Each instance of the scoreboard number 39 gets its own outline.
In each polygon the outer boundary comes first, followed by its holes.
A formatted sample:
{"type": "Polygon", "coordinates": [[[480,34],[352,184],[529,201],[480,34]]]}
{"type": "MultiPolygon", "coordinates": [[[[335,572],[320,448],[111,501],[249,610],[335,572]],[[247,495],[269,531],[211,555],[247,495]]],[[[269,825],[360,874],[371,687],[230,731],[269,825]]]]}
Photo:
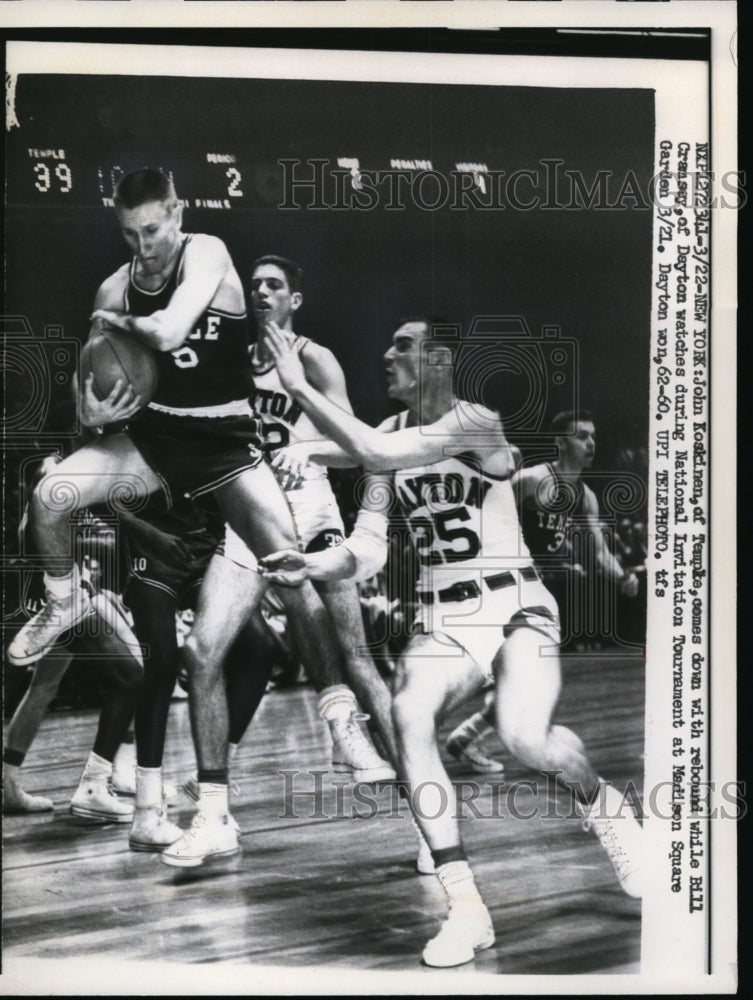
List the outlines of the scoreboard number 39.
{"type": "Polygon", "coordinates": [[[61,193],[67,193],[71,191],[73,186],[72,173],[67,163],[63,162],[56,163],[54,168],[43,161],[35,161],[33,168],[35,178],[34,187],[42,193],[48,193],[53,187],[61,193]]]}

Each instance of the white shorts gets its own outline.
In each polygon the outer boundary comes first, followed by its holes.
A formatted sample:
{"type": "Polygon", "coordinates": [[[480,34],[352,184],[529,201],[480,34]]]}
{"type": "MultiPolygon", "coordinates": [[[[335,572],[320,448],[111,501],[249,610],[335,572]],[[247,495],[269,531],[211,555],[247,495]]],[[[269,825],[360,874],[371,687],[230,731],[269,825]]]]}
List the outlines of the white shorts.
{"type": "MultiPolygon", "coordinates": [[[[334,494],[328,481],[312,480],[299,489],[290,491],[285,494],[292,511],[300,546],[303,551],[317,551],[340,544],[344,537],[344,525],[334,494]]],[[[225,556],[240,565],[256,571],[258,561],[245,543],[230,526],[226,525],[224,542],[220,550],[225,556]]]]}
{"type": "Polygon", "coordinates": [[[443,590],[427,591],[418,588],[419,602],[414,624],[423,633],[431,633],[440,645],[446,647],[447,657],[462,655],[459,647],[471,656],[487,679],[494,678],[493,660],[509,635],[517,628],[528,627],[541,632],[548,640],[541,645],[543,649],[558,645],[560,637],[558,608],[555,599],[531,569],[484,573],[480,571],[470,572],[468,581],[443,590]],[[452,590],[461,592],[457,600],[452,599],[452,590]]]}

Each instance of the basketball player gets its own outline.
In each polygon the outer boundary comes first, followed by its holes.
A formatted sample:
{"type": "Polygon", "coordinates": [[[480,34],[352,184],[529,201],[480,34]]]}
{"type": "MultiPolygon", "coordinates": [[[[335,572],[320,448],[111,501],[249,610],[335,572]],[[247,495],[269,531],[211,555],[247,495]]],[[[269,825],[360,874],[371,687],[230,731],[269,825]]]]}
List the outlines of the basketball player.
{"type": "MultiPolygon", "coordinates": [[[[299,360],[282,333],[271,324],[267,339],[283,384],[323,431],[371,472],[399,471],[383,481],[407,516],[422,563],[416,629],[399,664],[393,710],[404,776],[409,780],[416,818],[431,848],[437,875],[449,898],[449,916],[422,954],[427,965],[442,967],[463,964],[494,943],[494,930],[463,850],[454,808],[454,791],[441,760],[435,734],[437,719],[479,691],[496,671],[498,733],[512,753],[531,768],[557,772],[576,795],[580,809],[598,835],[627,893],[639,895],[639,824],[622,810],[622,795],[597,776],[577,735],[551,721],[561,688],[558,657],[550,655],[558,637],[556,603],[539,578],[521,534],[510,479],[515,464],[497,413],[454,396],[451,349],[430,339],[430,322],[419,319],[401,323],[386,354],[388,394],[408,408],[375,431],[330,403],[306,381],[299,360]]],[[[261,569],[275,582],[295,585],[305,578],[340,578],[371,574],[386,554],[384,506],[359,513],[359,526],[341,546],[314,555],[290,551],[261,559],[261,569]]]]}
{"type": "MultiPolygon", "coordinates": [[[[553,419],[551,426],[558,452],[557,460],[518,470],[512,482],[524,537],[544,583],[557,601],[561,625],[569,633],[575,622],[569,611],[576,591],[583,593],[584,586],[596,587],[602,579],[610,586],[616,586],[625,597],[636,597],[640,582],[634,572],[624,570],[607,545],[599,517],[598,501],[592,490],[582,479],[582,473],[591,467],[594,458],[596,433],[593,415],[583,410],[578,412],[562,412],[553,419]],[[598,579],[586,567],[592,568],[598,579]]],[[[470,762],[480,772],[484,767],[478,758],[502,765],[480,752],[479,745],[493,730],[495,717],[493,703],[488,703],[483,710],[463,721],[448,737],[446,748],[454,756],[470,762]]]]}
{"type": "MultiPolygon", "coordinates": [[[[142,683],[142,667],[138,643],[123,615],[116,596],[107,587],[95,556],[100,549],[96,540],[101,523],[82,511],[73,527],[74,545],[81,582],[90,596],[90,611],[85,622],[33,665],[30,684],[6,728],[3,758],[3,811],[8,813],[53,811],[53,802],[48,798],[28,794],[19,783],[19,771],[61,682],[75,655],[96,661],[96,668],[109,688],[102,705],[95,741],[70,804],[70,812],[91,821],[129,823],[133,816],[133,806],[119,797],[113,789],[113,763],[132,722],[142,683]]],[[[44,598],[39,575],[34,573],[24,600],[27,610],[33,614],[44,598]]],[[[53,455],[45,459],[38,473],[40,478],[59,463],[59,456],[53,455]]],[[[21,523],[21,531],[27,526],[25,516],[21,523]]]]}
{"type": "MultiPolygon", "coordinates": [[[[136,711],[137,758],[136,765],[135,811],[128,846],[138,851],[161,851],[179,839],[184,832],[167,818],[163,797],[162,764],[169,709],[179,670],[179,652],[176,629],[176,613],[187,608],[195,610],[199,587],[212,555],[224,537],[225,525],[219,513],[205,510],[188,498],[179,498],[168,511],[162,493],[154,493],[138,517],[121,511],[128,576],[124,598],[134,620],[134,630],[144,652],[144,686],[136,711]]],[[[226,657],[225,668],[229,713],[228,765],[232,761],[236,748],[263,694],[275,662],[270,634],[252,617],[226,657]]],[[[133,386],[119,382],[105,400],[97,400],[90,375],[78,397],[79,417],[85,427],[96,430],[109,428],[132,415],[133,386]]],[[[193,779],[184,788],[195,801],[199,798],[198,782],[193,779]]]]}
{"type": "MultiPolygon", "coordinates": [[[[307,379],[332,402],[352,413],[342,369],[330,350],[293,332],[293,320],[303,301],[301,267],[284,258],[268,254],[254,262],[251,281],[251,299],[259,336],[250,351],[255,388],[252,402],[263,423],[266,454],[283,482],[295,486],[285,491],[303,549],[312,552],[338,544],[345,535],[341,515],[324,466],[301,458],[293,460],[291,451],[283,451],[288,445],[303,442],[314,448],[323,438],[299,405],[292,400],[281,384],[266,344],[266,322],[276,322],[300,357],[307,379]]],[[[341,649],[342,673],[364,707],[368,710],[388,755],[395,761],[397,750],[391,718],[391,694],[368,653],[359,598],[355,584],[349,581],[317,584],[341,649]]],[[[319,711],[329,724],[333,745],[333,769],[350,772],[356,781],[391,780],[396,774],[361,737],[355,716],[357,706],[349,687],[341,683],[322,689],[316,676],[312,678],[319,689],[319,711]]],[[[249,607],[258,602],[259,582],[256,559],[230,527],[225,538],[224,561],[216,562],[212,595],[227,593],[219,574],[227,573],[236,589],[246,587],[249,607]],[[255,570],[252,574],[239,574],[227,561],[255,570]]],[[[224,602],[216,601],[218,633],[226,630],[224,602]]],[[[218,639],[207,644],[217,650],[218,639]]],[[[300,657],[306,663],[305,647],[300,657]]]]}
{"type": "MultiPolygon", "coordinates": [[[[80,586],[70,552],[69,517],[75,510],[101,502],[119,488],[138,498],[164,488],[169,497],[213,493],[225,518],[251,548],[260,555],[296,542],[294,525],[275,475],[263,461],[259,421],[247,401],[252,386],[243,288],[224,243],[211,235],[181,233],[182,210],[170,177],[147,167],[123,177],[113,193],[116,216],[133,258],[103,282],[95,297],[92,334],[112,326],[131,334],[156,352],[160,380],[153,400],[130,421],[126,431],[101,438],[74,453],[40,483],[32,499],[31,521],[39,550],[47,561],[45,607],[17,634],[7,652],[12,663],[32,664],[53,646],[60,635],[89,613],[90,600],[80,586]]],[[[222,675],[201,670],[201,655],[195,656],[191,684],[190,710],[202,791],[197,824],[183,848],[190,863],[200,863],[206,853],[235,853],[238,849],[237,833],[227,810],[227,707],[222,675]]],[[[308,590],[286,594],[285,602],[305,623],[313,656],[325,658],[333,647],[320,599],[309,584],[308,590]]]]}

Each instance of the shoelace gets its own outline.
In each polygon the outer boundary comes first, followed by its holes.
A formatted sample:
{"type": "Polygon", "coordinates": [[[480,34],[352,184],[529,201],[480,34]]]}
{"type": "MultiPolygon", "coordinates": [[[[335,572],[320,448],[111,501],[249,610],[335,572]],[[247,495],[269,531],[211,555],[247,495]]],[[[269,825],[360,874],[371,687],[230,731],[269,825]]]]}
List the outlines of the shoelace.
{"type": "Polygon", "coordinates": [[[66,600],[49,598],[39,613],[38,620],[38,624],[57,624],[56,620],[62,608],[73,607],[73,598],[66,600]]]}
{"type": "Polygon", "coordinates": [[[59,623],[57,619],[61,612],[69,610],[75,611],[80,610],[79,605],[83,606],[88,603],[87,611],[91,614],[94,610],[86,595],[78,596],[73,593],[70,597],[61,599],[57,598],[48,598],[44,606],[38,614],[37,621],[38,626],[47,624],[57,626],[59,623]]]}
{"type": "MultiPolygon", "coordinates": [[[[370,716],[364,713],[353,713],[346,722],[344,728],[344,739],[349,749],[354,749],[356,744],[361,745],[365,743],[363,734],[358,724],[359,722],[368,720],[370,716]]],[[[375,750],[373,756],[378,756],[375,750]]],[[[364,744],[370,749],[368,743],[364,744]]]]}
{"type": "Polygon", "coordinates": [[[206,816],[201,813],[196,813],[193,818],[191,825],[185,833],[184,835],[184,839],[192,840],[200,831],[206,820],[206,816]]]}
{"type": "MultiPolygon", "coordinates": [[[[602,829],[596,828],[599,839],[610,858],[619,876],[623,877],[630,872],[630,858],[619,839],[612,821],[606,820],[602,829]]],[[[593,824],[593,820],[586,820],[584,824],[584,829],[590,829],[593,824]]]]}

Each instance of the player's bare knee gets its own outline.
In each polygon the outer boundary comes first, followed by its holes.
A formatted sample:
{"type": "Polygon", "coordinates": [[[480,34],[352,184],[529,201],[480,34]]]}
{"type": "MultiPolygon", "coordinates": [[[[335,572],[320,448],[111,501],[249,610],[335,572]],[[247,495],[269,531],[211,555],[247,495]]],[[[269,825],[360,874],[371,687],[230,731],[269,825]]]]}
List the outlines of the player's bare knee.
{"type": "Polygon", "coordinates": [[[512,755],[524,763],[535,767],[541,760],[546,741],[546,734],[538,732],[520,724],[515,720],[502,716],[497,727],[500,738],[512,755]]]}
{"type": "Polygon", "coordinates": [[[400,690],[394,697],[392,703],[392,719],[397,733],[401,736],[414,733],[433,731],[435,724],[435,714],[420,691],[414,685],[409,683],[400,690]]]}
{"type": "Polygon", "coordinates": [[[63,480],[58,476],[48,474],[41,478],[34,488],[31,496],[29,509],[31,522],[37,529],[51,526],[68,517],[78,509],[78,492],[72,482],[63,480]]]}
{"type": "Polygon", "coordinates": [[[206,640],[202,635],[193,632],[186,638],[182,651],[183,659],[188,673],[189,681],[192,685],[196,680],[208,681],[220,672],[222,664],[214,654],[214,645],[206,640]]]}

